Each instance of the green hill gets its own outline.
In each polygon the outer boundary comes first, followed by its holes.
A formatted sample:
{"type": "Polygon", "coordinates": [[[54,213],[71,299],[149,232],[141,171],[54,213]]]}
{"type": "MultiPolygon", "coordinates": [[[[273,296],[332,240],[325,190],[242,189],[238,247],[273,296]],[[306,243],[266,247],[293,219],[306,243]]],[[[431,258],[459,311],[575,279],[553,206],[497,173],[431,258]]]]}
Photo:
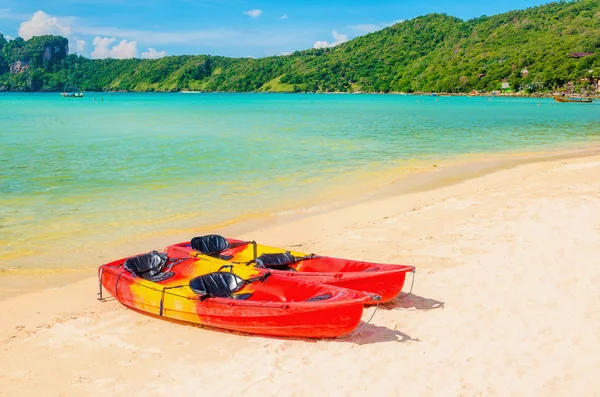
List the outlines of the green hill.
{"type": "Polygon", "coordinates": [[[195,90],[211,91],[340,92],[468,92],[472,90],[492,91],[499,89],[504,81],[513,88],[530,92],[554,90],[571,83],[577,89],[591,90],[600,73],[600,2],[596,0],[580,0],[569,2],[564,1],[488,17],[484,16],[467,21],[441,14],[432,14],[412,19],[355,39],[332,48],[298,51],[291,55],[256,59],[213,56],[173,56],[155,60],[93,60],[65,53],[66,39],[54,36],[35,37],[27,41],[18,39],[7,42],[0,34],[0,89],[30,91],[57,91],[71,85],[87,91],[117,90],[132,91],[164,91],[195,90]]]}

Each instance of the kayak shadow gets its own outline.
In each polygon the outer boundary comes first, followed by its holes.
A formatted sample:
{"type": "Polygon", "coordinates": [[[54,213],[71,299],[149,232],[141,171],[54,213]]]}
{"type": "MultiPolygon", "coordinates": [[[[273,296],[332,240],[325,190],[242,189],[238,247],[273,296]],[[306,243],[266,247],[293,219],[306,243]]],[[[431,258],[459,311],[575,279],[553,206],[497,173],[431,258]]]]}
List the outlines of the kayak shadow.
{"type": "Polygon", "coordinates": [[[359,325],[360,328],[358,332],[347,337],[342,337],[331,340],[333,341],[354,343],[358,345],[364,345],[385,342],[398,342],[402,343],[407,342],[420,342],[419,338],[414,338],[400,331],[390,329],[390,328],[369,323],[364,325],[359,325]]]}
{"type": "Polygon", "coordinates": [[[409,294],[401,292],[400,295],[393,300],[379,305],[379,308],[383,310],[408,309],[413,309],[421,311],[426,311],[444,308],[444,302],[433,299],[422,297],[411,293],[409,294]]]}
{"type": "Polygon", "coordinates": [[[273,340],[303,342],[308,344],[312,344],[325,342],[330,343],[350,343],[358,345],[365,345],[386,342],[420,342],[419,338],[414,338],[400,331],[391,329],[384,326],[379,326],[374,324],[361,322],[353,332],[347,335],[329,338],[314,338],[292,337],[258,335],[235,331],[231,331],[215,329],[217,331],[235,334],[244,337],[250,337],[273,340]]]}

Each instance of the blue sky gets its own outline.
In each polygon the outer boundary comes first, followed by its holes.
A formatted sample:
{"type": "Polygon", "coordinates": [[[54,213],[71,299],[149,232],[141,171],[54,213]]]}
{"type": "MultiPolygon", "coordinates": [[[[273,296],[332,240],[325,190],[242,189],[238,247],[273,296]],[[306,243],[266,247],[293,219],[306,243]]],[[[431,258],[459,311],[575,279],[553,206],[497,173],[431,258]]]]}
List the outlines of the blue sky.
{"type": "Polygon", "coordinates": [[[43,0],[36,1],[17,0],[0,0],[0,31],[10,37],[22,36],[27,39],[33,35],[48,34],[60,34],[70,39],[70,51],[94,58],[159,57],[166,55],[207,54],[240,57],[259,57],[284,54],[308,48],[330,46],[387,26],[399,21],[434,12],[443,13],[465,19],[544,4],[548,0],[498,0],[491,2],[480,0],[384,0],[380,1],[356,0],[259,1],[243,0],[43,0]]]}

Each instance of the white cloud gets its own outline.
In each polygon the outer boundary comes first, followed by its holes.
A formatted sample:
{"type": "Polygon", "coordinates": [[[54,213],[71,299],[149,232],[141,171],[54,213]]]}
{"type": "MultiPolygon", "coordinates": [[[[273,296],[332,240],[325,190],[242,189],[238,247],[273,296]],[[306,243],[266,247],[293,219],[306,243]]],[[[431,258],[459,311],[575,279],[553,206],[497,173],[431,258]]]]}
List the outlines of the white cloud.
{"type": "Polygon", "coordinates": [[[49,35],[59,35],[67,38],[69,42],[69,52],[75,52],[82,53],[86,45],[86,41],[77,39],[71,26],[74,18],[58,18],[45,13],[41,9],[32,15],[30,19],[21,23],[17,33],[25,40],[29,40],[32,36],[49,35]]]}
{"type": "Polygon", "coordinates": [[[348,35],[343,34],[336,31],[337,30],[332,30],[332,35],[334,39],[335,40],[331,42],[325,41],[318,41],[314,43],[313,48],[324,48],[333,47],[344,42],[348,41],[349,39],[348,35]]]}
{"type": "Polygon", "coordinates": [[[257,9],[253,9],[253,10],[244,11],[243,14],[250,16],[251,18],[255,18],[261,15],[262,14],[262,10],[257,9]]]}
{"type": "Polygon", "coordinates": [[[292,52],[280,52],[279,55],[282,56],[287,56],[292,54],[292,52]]]}
{"type": "Polygon", "coordinates": [[[115,42],[117,38],[99,37],[98,36],[93,39],[94,50],[91,54],[93,59],[100,59],[109,58],[122,59],[133,58],[137,56],[137,41],[132,41],[122,40],[116,45],[110,48],[111,44],[115,42]]]}
{"type": "Polygon", "coordinates": [[[102,38],[97,36],[93,40],[94,49],[91,54],[93,59],[102,59],[110,57],[110,51],[109,47],[117,38],[107,38],[109,37],[102,38]]]}
{"type": "Polygon", "coordinates": [[[285,20],[283,19],[288,19],[288,15],[287,14],[283,14],[285,15],[282,15],[280,19],[285,20]]]}
{"type": "Polygon", "coordinates": [[[56,17],[53,17],[40,10],[34,13],[30,20],[21,23],[18,32],[19,36],[28,41],[32,36],[49,35],[58,35],[66,37],[71,36],[71,30],[69,26],[62,25],[56,17]]]}
{"type": "Polygon", "coordinates": [[[152,48],[148,48],[148,51],[144,52],[142,52],[142,58],[147,59],[158,59],[166,56],[167,52],[163,50],[164,51],[157,51],[156,49],[152,48]]]}
{"type": "Polygon", "coordinates": [[[123,40],[111,49],[111,58],[120,59],[124,59],[133,58],[137,57],[137,41],[132,41],[123,40]]]}
{"type": "Polygon", "coordinates": [[[75,43],[75,52],[79,53],[83,53],[84,52],[87,45],[86,41],[84,40],[76,40],[75,43]]]}

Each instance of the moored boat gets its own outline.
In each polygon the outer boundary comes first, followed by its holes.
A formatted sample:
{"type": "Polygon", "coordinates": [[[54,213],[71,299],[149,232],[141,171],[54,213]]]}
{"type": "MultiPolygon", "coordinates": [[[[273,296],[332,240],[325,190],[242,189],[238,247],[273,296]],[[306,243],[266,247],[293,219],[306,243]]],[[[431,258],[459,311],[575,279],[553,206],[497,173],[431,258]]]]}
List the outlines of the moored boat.
{"type": "Polygon", "coordinates": [[[173,320],[177,320],[231,330],[266,335],[318,338],[335,337],[350,333],[361,321],[364,302],[370,298],[367,294],[337,287],[298,280],[253,267],[234,265],[211,257],[197,258],[188,256],[184,258],[169,257],[166,253],[154,252],[117,260],[99,267],[100,299],[102,299],[102,286],[123,305],[141,312],[173,320]]]}
{"type": "Polygon", "coordinates": [[[244,241],[233,239],[227,239],[218,235],[210,235],[193,238],[190,242],[184,242],[166,247],[164,251],[173,256],[216,257],[230,262],[265,268],[274,274],[284,274],[290,278],[312,281],[360,291],[365,291],[378,296],[379,300],[370,300],[367,304],[383,303],[391,301],[400,293],[404,285],[407,273],[416,271],[413,266],[376,263],[310,254],[257,244],[253,241],[244,241]]]}
{"type": "Polygon", "coordinates": [[[80,98],[84,96],[85,95],[81,92],[63,92],[62,91],[61,96],[65,97],[74,98],[80,98]]]}
{"type": "Polygon", "coordinates": [[[558,102],[580,103],[590,103],[593,101],[592,98],[581,97],[573,96],[568,97],[554,96],[554,100],[558,102]]]}

